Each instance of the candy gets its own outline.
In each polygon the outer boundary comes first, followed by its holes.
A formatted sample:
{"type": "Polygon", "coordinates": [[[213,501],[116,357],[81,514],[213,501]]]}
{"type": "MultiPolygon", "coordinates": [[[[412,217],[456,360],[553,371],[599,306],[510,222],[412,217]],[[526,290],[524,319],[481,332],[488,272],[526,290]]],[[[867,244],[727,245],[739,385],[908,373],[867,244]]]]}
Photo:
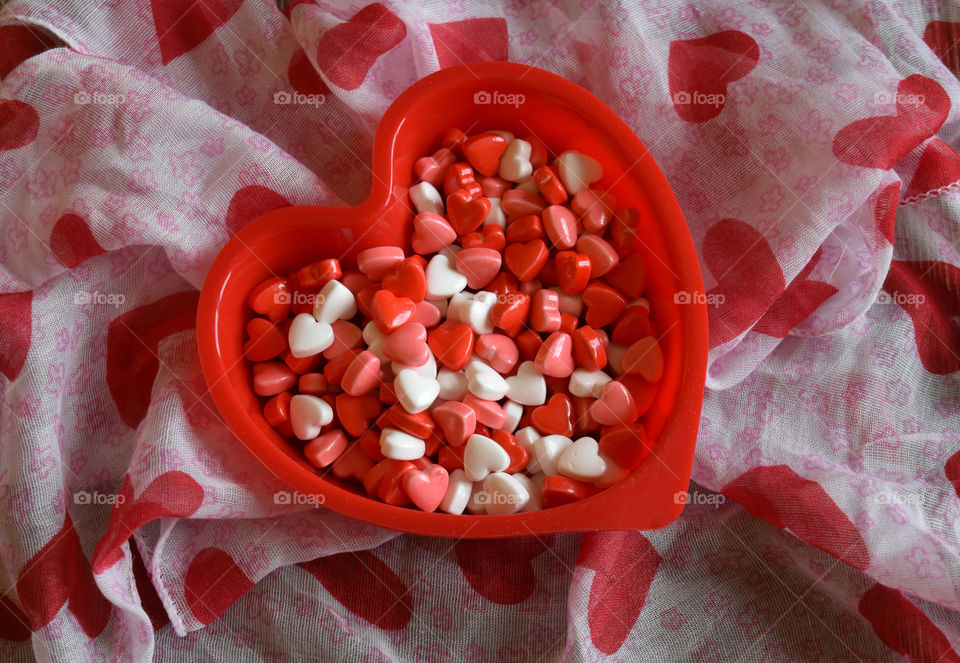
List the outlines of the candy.
{"type": "Polygon", "coordinates": [[[590,187],[604,175],[599,161],[570,149],[549,164],[547,147],[534,136],[492,130],[471,135],[449,129],[440,149],[415,161],[413,170],[419,181],[408,189],[414,209],[409,255],[399,246],[368,247],[357,254],[355,269],[327,257],[256,285],[246,300],[254,315],[246,324],[243,353],[252,363],[253,391],[263,398],[263,418],[284,437],[303,439],[302,455],[313,467],[328,468],[339,479],[362,482],[367,495],[388,504],[431,512],[505,515],[568,504],[623,480],[651,451],[641,418],[653,405],[666,367],[649,301],[645,298],[646,265],[639,252],[640,212],[632,207],[617,208],[612,194],[590,187]]]}
{"type": "Polygon", "coordinates": [[[333,410],[327,402],[316,396],[299,394],[291,397],[290,408],[290,422],[294,433],[300,440],[309,440],[318,436],[322,428],[333,421],[333,410]]]}
{"type": "Polygon", "coordinates": [[[510,464],[510,459],[506,451],[491,438],[475,434],[469,437],[464,448],[463,460],[466,477],[472,481],[482,481],[491,472],[503,472],[510,464]]]}
{"type": "Polygon", "coordinates": [[[319,353],[330,347],[334,341],[334,333],[330,324],[316,320],[312,314],[306,313],[300,313],[294,319],[290,326],[288,334],[288,341],[291,354],[296,358],[308,357],[319,353]]]}

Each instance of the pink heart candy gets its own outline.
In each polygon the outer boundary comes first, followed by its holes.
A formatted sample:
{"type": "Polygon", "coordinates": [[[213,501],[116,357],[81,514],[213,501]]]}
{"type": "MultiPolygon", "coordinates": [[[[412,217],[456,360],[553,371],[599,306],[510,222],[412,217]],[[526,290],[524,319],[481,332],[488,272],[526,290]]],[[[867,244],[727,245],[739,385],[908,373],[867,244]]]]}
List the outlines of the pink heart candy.
{"type": "Polygon", "coordinates": [[[432,465],[425,470],[411,470],[405,473],[402,480],[404,490],[414,505],[426,512],[433,512],[441,503],[449,485],[449,476],[447,470],[439,465],[432,465]]]}
{"type": "Polygon", "coordinates": [[[489,400],[481,399],[471,394],[467,394],[464,398],[463,402],[474,410],[478,422],[493,429],[499,429],[504,426],[506,419],[506,413],[498,402],[489,400]]]}
{"type": "Polygon", "coordinates": [[[380,246],[361,251],[357,256],[358,268],[373,281],[379,281],[405,259],[404,251],[399,247],[391,246],[380,246]]]}
{"type": "Polygon", "coordinates": [[[536,367],[542,374],[553,377],[562,378],[568,377],[572,374],[575,364],[572,352],[572,339],[568,333],[558,331],[551,334],[543,343],[537,353],[534,362],[536,367]]]}
{"type": "Polygon", "coordinates": [[[434,408],[431,413],[434,421],[443,433],[445,439],[451,446],[461,446],[476,429],[476,414],[473,408],[463,402],[453,401],[448,401],[434,408]]]}
{"type": "Polygon", "coordinates": [[[427,342],[427,333],[424,325],[417,322],[407,322],[388,335],[383,343],[383,351],[389,359],[404,365],[414,367],[421,366],[428,362],[430,356],[430,352],[427,342]]]}
{"type": "Polygon", "coordinates": [[[625,385],[616,381],[612,381],[605,384],[602,388],[600,396],[590,407],[589,414],[596,422],[604,426],[610,426],[633,423],[638,418],[638,411],[631,394],[625,385]]]}
{"type": "Polygon", "coordinates": [[[380,385],[380,361],[378,357],[368,350],[363,350],[352,360],[342,378],[341,387],[347,393],[353,396],[360,396],[370,392],[380,385]]]}
{"type": "Polygon", "coordinates": [[[478,247],[461,250],[456,257],[456,269],[467,278],[468,286],[476,291],[490,283],[500,270],[502,259],[501,253],[494,249],[478,247]]]}
{"type": "Polygon", "coordinates": [[[272,396],[290,388],[297,382],[297,375],[285,364],[281,362],[260,362],[253,365],[253,384],[255,393],[262,396],[272,396]]]}
{"type": "Polygon", "coordinates": [[[577,237],[576,215],[568,208],[560,205],[551,205],[545,209],[541,215],[544,229],[553,246],[560,250],[571,249],[575,245],[577,237]]]}
{"type": "Polygon", "coordinates": [[[346,436],[342,430],[334,430],[316,437],[306,444],[303,450],[306,459],[317,468],[323,468],[333,463],[346,448],[348,443],[346,436]]]}
{"type": "Polygon", "coordinates": [[[417,303],[414,314],[410,321],[420,323],[426,328],[432,328],[440,324],[442,317],[438,308],[433,304],[425,300],[417,303]]]}
{"type": "Polygon", "coordinates": [[[421,212],[414,217],[414,231],[411,240],[413,250],[419,254],[428,254],[436,252],[453,242],[457,237],[456,232],[445,218],[432,212],[421,212]]]}
{"type": "Polygon", "coordinates": [[[475,341],[474,353],[489,364],[493,368],[501,374],[506,375],[512,371],[519,358],[519,351],[515,342],[508,336],[496,333],[480,334],[475,341]]]}

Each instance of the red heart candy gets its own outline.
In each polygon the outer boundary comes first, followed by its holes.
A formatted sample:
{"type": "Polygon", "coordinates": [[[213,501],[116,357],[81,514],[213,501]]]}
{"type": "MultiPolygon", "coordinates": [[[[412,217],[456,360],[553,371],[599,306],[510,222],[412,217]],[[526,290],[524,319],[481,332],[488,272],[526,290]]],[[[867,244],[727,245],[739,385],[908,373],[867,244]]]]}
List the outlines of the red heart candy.
{"type": "Polygon", "coordinates": [[[369,495],[375,495],[382,501],[395,506],[404,506],[409,504],[409,499],[402,488],[403,474],[418,469],[412,462],[385,458],[376,464],[364,478],[364,486],[369,495]]]}
{"type": "Polygon", "coordinates": [[[540,238],[521,244],[517,243],[508,245],[505,250],[504,257],[507,267],[520,281],[529,281],[536,277],[546,264],[549,252],[544,242],[540,238]]]}
{"type": "Polygon", "coordinates": [[[613,247],[598,235],[586,234],[577,238],[576,247],[577,251],[588,256],[590,260],[591,268],[590,279],[596,279],[602,277],[617,265],[619,261],[619,256],[613,247]]]}
{"type": "Polygon", "coordinates": [[[591,261],[587,255],[573,251],[567,250],[556,253],[554,260],[554,265],[557,284],[565,294],[572,295],[580,293],[588,284],[591,277],[591,261]]]}
{"type": "Polygon", "coordinates": [[[444,217],[431,212],[421,212],[414,217],[414,231],[411,240],[413,250],[420,254],[428,254],[438,251],[456,240],[457,233],[444,217]]]}
{"type": "Polygon", "coordinates": [[[639,424],[613,426],[605,430],[599,440],[599,451],[607,455],[620,467],[627,470],[634,470],[641,462],[651,451],[651,445],[646,436],[644,427],[639,424]]]}
{"type": "Polygon", "coordinates": [[[616,381],[610,381],[603,386],[600,397],[592,405],[590,409],[590,415],[598,423],[604,426],[627,424],[633,423],[638,416],[637,409],[630,392],[624,385],[616,381]]]}
{"type": "Polygon", "coordinates": [[[533,294],[530,311],[529,323],[532,328],[539,332],[554,332],[560,330],[561,316],[559,308],[559,294],[554,290],[541,289],[533,294]]]}
{"type": "Polygon", "coordinates": [[[452,323],[447,321],[429,333],[428,344],[438,362],[443,366],[453,371],[461,370],[466,364],[473,350],[474,342],[473,330],[467,325],[462,323],[452,323]]]}
{"type": "Polygon", "coordinates": [[[492,433],[492,439],[506,451],[510,460],[510,464],[504,472],[511,473],[519,472],[525,469],[528,464],[530,459],[530,455],[528,450],[520,446],[516,441],[514,435],[505,430],[497,430],[492,433]]]}
{"type": "Polygon", "coordinates": [[[338,420],[350,436],[357,437],[366,432],[370,427],[370,421],[379,415],[381,411],[381,404],[378,398],[370,393],[359,396],[355,396],[345,393],[340,393],[335,398],[335,408],[338,420]]]}
{"type": "Polygon", "coordinates": [[[445,444],[438,449],[437,456],[438,463],[450,472],[455,470],[464,468],[463,457],[465,449],[465,445],[455,446],[451,446],[445,444]]]}
{"type": "Polygon", "coordinates": [[[627,300],[621,293],[606,284],[595,282],[587,286],[583,292],[582,301],[587,308],[585,318],[588,325],[597,328],[606,326],[618,318],[625,311],[627,304],[627,300]]]}
{"type": "Polygon", "coordinates": [[[549,475],[544,478],[542,488],[542,507],[547,508],[565,505],[585,498],[591,495],[593,491],[588,484],[559,475],[549,475]]]}
{"type": "Polygon", "coordinates": [[[507,227],[505,234],[505,239],[508,244],[527,242],[536,239],[543,239],[545,236],[542,221],[540,215],[528,215],[510,222],[507,227]]]}
{"type": "Polygon", "coordinates": [[[628,308],[618,319],[613,328],[611,336],[614,343],[627,347],[639,339],[648,336],[656,336],[656,329],[649,319],[649,313],[644,306],[636,305],[628,308]]]}
{"type": "Polygon", "coordinates": [[[531,361],[535,359],[543,342],[539,334],[531,329],[526,329],[517,336],[515,340],[520,354],[520,359],[524,361],[531,361]]]}
{"type": "Polygon", "coordinates": [[[605,367],[607,362],[606,349],[601,336],[591,326],[584,326],[575,330],[572,336],[574,361],[581,367],[589,371],[599,370],[605,367]]]}
{"type": "Polygon", "coordinates": [[[515,277],[507,272],[500,272],[488,285],[487,290],[495,293],[499,295],[518,291],[518,283],[515,277]]]}
{"type": "Polygon", "coordinates": [[[506,244],[506,241],[503,229],[499,225],[491,224],[484,227],[481,233],[476,231],[467,234],[461,239],[460,244],[463,249],[480,248],[485,248],[497,251],[502,251],[506,244]]]}
{"type": "Polygon", "coordinates": [[[257,362],[272,359],[287,349],[287,341],[280,328],[265,318],[256,317],[247,322],[246,330],[249,338],[244,346],[244,355],[251,361],[257,362]]]}
{"type": "Polygon", "coordinates": [[[290,421],[290,402],[292,397],[292,393],[288,391],[284,391],[271,398],[264,406],[263,411],[264,419],[272,426],[277,429],[280,434],[286,437],[291,437],[294,435],[290,421]]]}
{"type": "Polygon", "coordinates": [[[341,456],[335,460],[332,466],[331,471],[334,476],[340,479],[345,479],[352,478],[358,481],[363,481],[368,473],[374,466],[375,461],[370,458],[362,449],[359,444],[355,443],[347,448],[341,456]]]}
{"type": "Polygon", "coordinates": [[[247,305],[255,312],[265,316],[274,322],[278,322],[288,317],[291,307],[292,300],[291,285],[288,280],[280,277],[274,277],[259,284],[248,294],[247,305]]]}
{"type": "Polygon", "coordinates": [[[605,280],[612,286],[632,300],[639,298],[643,293],[646,283],[646,270],[643,258],[638,253],[631,253],[623,259],[605,275],[605,280]]]}
{"type": "Polygon", "coordinates": [[[390,359],[404,365],[418,367],[428,362],[430,355],[430,350],[427,344],[427,330],[422,324],[415,322],[408,322],[395,330],[386,337],[383,344],[383,352],[390,359]]]}
{"type": "Polygon", "coordinates": [[[617,209],[610,227],[610,242],[622,259],[634,251],[638,242],[638,227],[640,222],[639,211],[635,208],[628,207],[617,209]]]}
{"type": "Polygon", "coordinates": [[[435,423],[441,430],[447,443],[456,446],[463,445],[473,432],[477,423],[475,410],[465,403],[454,401],[448,401],[434,408],[432,412],[435,423]]]}
{"type": "Polygon", "coordinates": [[[570,437],[573,433],[573,407],[569,398],[563,394],[554,394],[546,404],[535,408],[531,415],[531,424],[543,435],[555,434],[570,437]]]}
{"type": "Polygon", "coordinates": [[[490,202],[486,197],[471,198],[469,193],[463,189],[458,189],[447,197],[447,213],[450,224],[458,235],[464,235],[477,229],[483,222],[489,213],[491,208],[490,202]]]}
{"type": "Polygon", "coordinates": [[[499,251],[489,248],[465,248],[457,254],[455,262],[457,271],[466,277],[468,285],[471,289],[478,290],[489,284],[499,271],[502,259],[499,251]]]}
{"type": "Polygon", "coordinates": [[[272,396],[293,387],[297,379],[296,374],[281,362],[261,362],[253,364],[253,383],[255,393],[262,396],[272,396]]]}
{"type": "Polygon", "coordinates": [[[523,328],[526,324],[531,307],[531,299],[528,295],[518,292],[509,292],[498,295],[497,303],[491,308],[491,322],[498,328],[504,331],[508,336],[515,337],[523,328]]]}
{"type": "Polygon", "coordinates": [[[360,436],[357,442],[367,456],[374,461],[378,462],[384,459],[380,445],[380,431],[377,429],[372,429],[360,436]]]}
{"type": "Polygon", "coordinates": [[[300,269],[297,273],[297,281],[300,286],[306,288],[320,288],[331,280],[339,280],[342,275],[342,271],[339,261],[335,258],[331,258],[318,261],[300,269]]]}
{"type": "Polygon", "coordinates": [[[429,412],[422,412],[415,414],[409,413],[401,405],[395,405],[387,410],[387,419],[390,427],[398,429],[408,434],[421,439],[427,439],[433,432],[435,428],[435,423],[433,418],[429,412]]]}
{"type": "Polygon", "coordinates": [[[378,387],[380,380],[380,361],[378,357],[368,350],[363,350],[352,359],[340,381],[341,388],[350,395],[359,396],[370,392],[378,387]]]}
{"type": "Polygon", "coordinates": [[[649,336],[636,341],[624,352],[621,362],[621,368],[625,374],[638,374],[649,382],[657,382],[662,378],[664,367],[662,350],[656,338],[649,336]]]}
{"type": "Polygon", "coordinates": [[[424,299],[426,291],[426,281],[424,268],[420,263],[411,258],[407,258],[392,272],[384,277],[382,283],[383,288],[392,292],[399,297],[404,297],[418,303],[424,299]]]}
{"type": "Polygon", "coordinates": [[[487,177],[495,176],[499,170],[499,163],[500,159],[508,147],[508,142],[503,136],[491,132],[487,132],[469,138],[464,142],[462,147],[464,156],[479,173],[487,177]]]}
{"type": "Polygon", "coordinates": [[[571,207],[576,214],[580,216],[585,230],[592,233],[601,233],[611,222],[615,205],[613,198],[610,194],[591,189],[584,189],[575,195],[571,201],[571,207]]]}
{"type": "Polygon", "coordinates": [[[534,181],[541,195],[546,201],[552,205],[560,205],[567,201],[568,194],[556,172],[549,166],[542,166],[534,171],[532,175],[534,181]]]}
{"type": "Polygon", "coordinates": [[[414,314],[416,307],[415,302],[405,297],[399,297],[389,290],[380,289],[375,293],[370,304],[370,316],[381,331],[388,334],[410,320],[414,314]]]}

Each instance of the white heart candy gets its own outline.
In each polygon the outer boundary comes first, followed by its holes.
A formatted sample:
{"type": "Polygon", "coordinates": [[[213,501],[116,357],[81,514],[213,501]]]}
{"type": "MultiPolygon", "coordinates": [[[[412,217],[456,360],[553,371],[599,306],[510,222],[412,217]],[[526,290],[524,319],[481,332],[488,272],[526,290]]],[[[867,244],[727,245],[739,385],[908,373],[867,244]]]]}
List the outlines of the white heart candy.
{"type": "Polygon", "coordinates": [[[567,448],[572,444],[572,440],[566,436],[558,435],[548,435],[537,440],[533,446],[533,457],[535,457],[541,471],[548,475],[557,474],[557,464],[562,453],[567,448]]]}
{"type": "Polygon", "coordinates": [[[422,457],[425,452],[425,442],[421,439],[396,429],[384,428],[380,436],[380,451],[387,458],[399,460],[415,460],[422,457]]]}
{"type": "Polygon", "coordinates": [[[583,306],[582,298],[578,295],[572,295],[564,293],[558,288],[550,288],[558,293],[558,308],[561,314],[565,313],[578,318],[582,312],[583,306]]]}
{"type": "Polygon", "coordinates": [[[473,481],[481,481],[491,472],[503,472],[510,464],[510,459],[505,449],[492,439],[478,434],[473,434],[468,439],[465,446],[463,458],[464,468],[467,478],[473,481]]]}
{"type": "Polygon", "coordinates": [[[569,388],[571,395],[579,397],[586,397],[599,398],[601,392],[603,387],[606,383],[611,381],[611,377],[603,370],[589,371],[582,368],[576,368],[571,375],[569,383],[569,388]]]}
{"type": "Polygon", "coordinates": [[[498,174],[501,178],[511,182],[517,182],[532,175],[533,169],[530,160],[533,148],[529,142],[519,139],[515,139],[510,143],[500,159],[498,174]]]}
{"type": "Polygon", "coordinates": [[[453,266],[452,260],[446,255],[441,253],[431,257],[426,270],[426,283],[427,297],[431,299],[448,298],[463,291],[467,285],[467,278],[458,272],[453,266]]]}
{"type": "Polygon", "coordinates": [[[420,182],[410,188],[409,193],[411,201],[419,213],[428,212],[444,215],[444,205],[443,200],[439,192],[434,186],[427,182],[420,182]]]}
{"type": "Polygon", "coordinates": [[[486,400],[498,401],[506,395],[509,388],[507,381],[497,371],[481,360],[473,358],[468,363],[465,369],[468,391],[478,398],[486,400]]]}
{"type": "Polygon", "coordinates": [[[333,409],[322,399],[313,395],[299,394],[292,397],[290,403],[290,422],[294,433],[298,439],[309,440],[318,436],[322,427],[331,423],[333,419],[333,409]]]}
{"type": "Polygon", "coordinates": [[[340,319],[349,320],[357,314],[357,307],[355,297],[347,287],[337,280],[330,280],[322,287],[315,302],[313,312],[315,318],[321,322],[332,323],[340,319]]]}
{"type": "Polygon", "coordinates": [[[508,400],[503,404],[502,408],[506,417],[503,425],[500,429],[513,434],[524,413],[524,408],[521,404],[508,400]]]}
{"type": "Polygon", "coordinates": [[[547,392],[545,379],[532,361],[523,361],[519,367],[516,375],[506,379],[508,389],[506,396],[515,403],[530,406],[537,406],[545,403],[547,392]]]}
{"type": "Polygon", "coordinates": [[[603,173],[602,166],[593,158],[573,150],[568,150],[557,157],[556,163],[558,174],[568,193],[572,196],[587,188],[594,182],[600,179],[603,173]]]}
{"type": "Polygon", "coordinates": [[[490,515],[509,515],[519,511],[530,501],[530,495],[524,483],[520,481],[513,476],[501,471],[490,473],[483,481],[483,489],[486,494],[485,512],[490,515]]]}
{"type": "Polygon", "coordinates": [[[436,379],[422,376],[410,369],[403,369],[395,376],[394,387],[397,398],[402,407],[412,414],[416,414],[427,410],[433,403],[439,394],[439,384],[436,379]]]}
{"type": "Polygon", "coordinates": [[[461,371],[454,371],[444,368],[440,368],[438,372],[437,379],[440,386],[439,397],[444,400],[451,401],[461,401],[469,393],[467,387],[467,376],[461,371]]]}
{"type": "Polygon", "coordinates": [[[506,228],[506,217],[501,207],[501,199],[496,197],[489,197],[490,205],[490,211],[484,219],[483,224],[484,226],[497,225],[504,229],[506,228]]]}
{"type": "Polygon", "coordinates": [[[382,367],[389,366],[391,362],[384,352],[383,347],[386,337],[384,333],[380,331],[375,322],[371,321],[365,325],[362,333],[362,337],[367,346],[366,349],[376,355],[380,360],[382,367]]]}
{"type": "Polygon", "coordinates": [[[542,481],[544,474],[536,475],[529,477],[521,471],[512,475],[512,477],[522,484],[529,496],[528,500],[521,510],[521,512],[528,512],[540,510],[542,507],[542,481]]]}
{"type": "Polygon", "coordinates": [[[403,370],[409,369],[415,372],[420,376],[431,379],[436,379],[438,373],[436,361],[432,352],[430,352],[427,361],[420,366],[412,366],[401,364],[397,362],[391,362],[392,369],[394,374],[398,374],[403,370]]]}
{"type": "Polygon", "coordinates": [[[313,356],[329,348],[334,343],[334,334],[332,326],[325,322],[317,321],[311,313],[301,313],[296,316],[290,326],[288,334],[288,342],[292,356],[299,358],[313,356]]]}
{"type": "Polygon", "coordinates": [[[602,477],[606,470],[606,463],[599,455],[598,442],[592,437],[581,437],[563,450],[557,462],[557,470],[559,474],[581,481],[590,481],[602,477]]]}
{"type": "Polygon", "coordinates": [[[485,513],[486,501],[486,494],[482,487],[482,482],[474,482],[471,487],[471,494],[467,506],[467,510],[472,514],[477,515],[481,515],[485,513]]]}
{"type": "Polygon", "coordinates": [[[450,514],[457,515],[462,514],[466,508],[473,491],[473,482],[467,478],[465,472],[461,469],[457,469],[450,473],[447,490],[440,504],[440,509],[445,512],[450,514]]]}

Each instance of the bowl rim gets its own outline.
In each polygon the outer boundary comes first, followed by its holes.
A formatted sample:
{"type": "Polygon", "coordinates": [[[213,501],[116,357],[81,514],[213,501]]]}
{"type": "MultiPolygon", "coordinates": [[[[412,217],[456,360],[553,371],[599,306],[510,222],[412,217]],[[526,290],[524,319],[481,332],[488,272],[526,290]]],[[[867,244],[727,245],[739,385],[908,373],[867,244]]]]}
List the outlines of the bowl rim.
{"type": "MultiPolygon", "coordinates": [[[[655,161],[630,127],[609,107],[585,89],[554,73],[519,63],[481,62],[448,67],[417,81],[398,96],[383,115],[373,140],[371,189],[367,198],[355,207],[292,206],[274,210],[251,221],[221,248],[205,278],[197,312],[197,340],[202,370],[210,393],[229,428],[266,469],[301,493],[324,495],[324,506],[362,521],[400,531],[432,536],[462,538],[492,538],[583,531],[661,528],[674,521],[685,505],[676,499],[657,505],[656,514],[629,504],[635,493],[628,478],[588,498],[567,505],[512,515],[454,515],[393,506],[330,484],[319,474],[310,472],[275,445],[253,442],[263,435],[253,427],[249,415],[222,376],[229,370],[218,341],[219,302],[236,258],[244,252],[245,241],[266,227],[297,226],[303,214],[316,218],[318,212],[340,218],[371,216],[391,203],[395,170],[393,158],[397,136],[404,126],[407,112],[424,92],[473,80],[507,81],[545,91],[563,100],[570,108],[604,125],[609,133],[623,133],[624,139],[620,148],[643,165],[640,175],[650,182],[643,188],[651,193],[672,232],[663,234],[664,244],[680,262],[671,265],[681,283],[700,293],[704,287],[694,244],[674,194],[655,161]]],[[[678,491],[685,491],[689,482],[705,382],[708,346],[706,305],[700,303],[681,307],[679,315],[683,320],[683,365],[674,404],[655,447],[644,463],[658,462],[663,467],[651,469],[655,480],[678,491]],[[656,452],[666,439],[672,442],[668,463],[656,452]]]]}

